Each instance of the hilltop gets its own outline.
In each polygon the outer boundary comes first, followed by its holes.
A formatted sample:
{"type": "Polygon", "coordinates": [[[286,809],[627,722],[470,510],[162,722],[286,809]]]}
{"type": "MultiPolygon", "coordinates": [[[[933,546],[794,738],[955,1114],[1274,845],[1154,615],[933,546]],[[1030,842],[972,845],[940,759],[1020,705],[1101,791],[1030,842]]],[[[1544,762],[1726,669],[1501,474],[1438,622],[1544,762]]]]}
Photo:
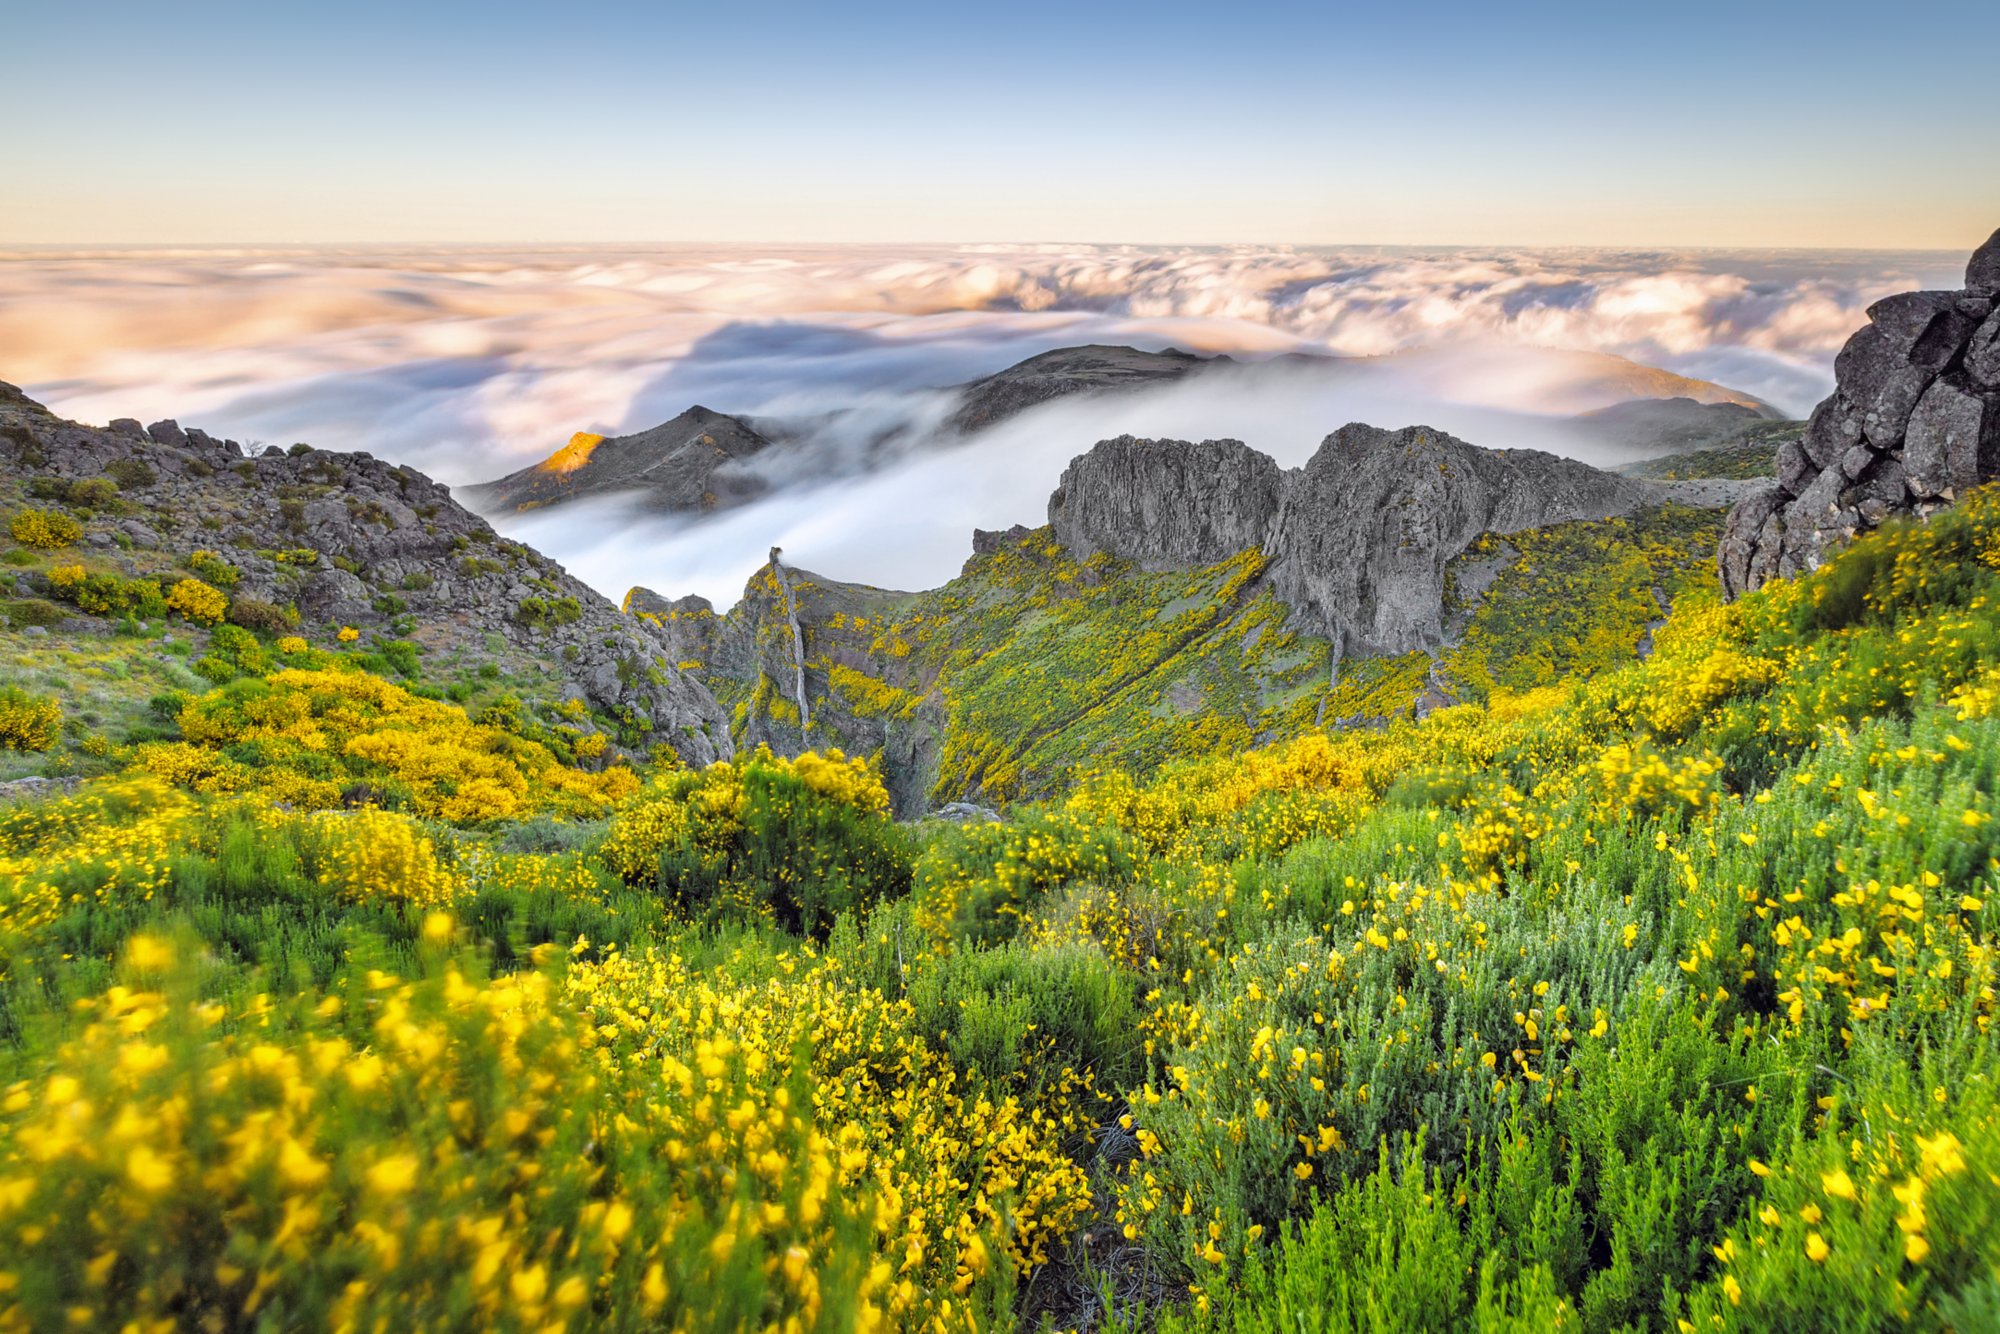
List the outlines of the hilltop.
{"type": "Polygon", "coordinates": [[[502,679],[553,704],[574,699],[595,715],[602,729],[638,750],[661,746],[698,764],[730,754],[726,721],[704,689],[681,674],[660,638],[538,552],[503,537],[420,472],[370,457],[298,447],[246,456],[238,445],[165,420],[146,427],[126,418],[101,429],[61,420],[11,386],[0,386],[0,501],[13,509],[16,541],[0,611],[14,628],[40,636],[29,651],[47,655],[72,633],[95,634],[116,618],[194,662],[215,625],[353,651],[409,679],[458,680],[484,693],[502,679]],[[206,613],[170,629],[167,600],[178,588],[206,613]],[[50,531],[25,542],[20,534],[45,522],[50,531]]]}

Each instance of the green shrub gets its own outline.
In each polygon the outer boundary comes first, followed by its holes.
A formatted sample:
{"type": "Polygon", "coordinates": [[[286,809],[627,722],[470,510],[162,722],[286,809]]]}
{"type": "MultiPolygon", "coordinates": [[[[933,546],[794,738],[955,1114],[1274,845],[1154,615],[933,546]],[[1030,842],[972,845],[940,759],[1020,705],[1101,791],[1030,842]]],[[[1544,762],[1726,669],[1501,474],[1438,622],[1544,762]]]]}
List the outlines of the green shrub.
{"type": "Polygon", "coordinates": [[[191,553],[186,562],[186,567],[197,576],[217,588],[227,590],[235,587],[241,577],[240,569],[212,550],[200,549],[191,553]]]}
{"type": "Polygon", "coordinates": [[[269,634],[282,634],[297,626],[299,617],[295,611],[263,599],[247,596],[237,596],[230,600],[227,619],[231,625],[269,634]]]}
{"type": "Polygon", "coordinates": [[[105,467],[105,474],[122,490],[138,490],[153,486],[158,478],[153,469],[140,458],[116,459],[105,467]]]}
{"type": "Polygon", "coordinates": [[[574,623],[582,618],[582,606],[573,595],[554,598],[532,596],[522,599],[516,609],[515,620],[532,629],[541,629],[574,623]]]}

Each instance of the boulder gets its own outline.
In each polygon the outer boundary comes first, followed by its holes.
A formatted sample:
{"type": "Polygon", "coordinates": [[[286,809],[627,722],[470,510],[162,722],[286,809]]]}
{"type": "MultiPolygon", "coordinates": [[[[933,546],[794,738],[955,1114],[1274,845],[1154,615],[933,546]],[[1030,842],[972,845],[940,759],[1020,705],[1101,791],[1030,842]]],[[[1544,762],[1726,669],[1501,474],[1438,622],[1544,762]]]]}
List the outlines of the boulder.
{"type": "Polygon", "coordinates": [[[1910,490],[1921,498],[1952,498],[1979,483],[1980,446],[2000,410],[1966,387],[1944,378],[1930,388],[1912,415],[1902,455],[1910,490]]]}
{"type": "Polygon", "coordinates": [[[1059,542],[1080,560],[1104,550],[1147,568],[1194,567],[1211,564],[1264,543],[1281,504],[1284,476],[1274,460],[1235,440],[1184,441],[1139,439],[1124,435],[1098,444],[1070,462],[1048,504],[1048,517],[1059,542]]]}
{"type": "Polygon", "coordinates": [[[1970,293],[1991,297],[2000,297],[2000,228],[1972,255],[1967,267],[1965,286],[1970,293]]]}
{"type": "Polygon", "coordinates": [[[1908,292],[1885,298],[1868,308],[1869,323],[1851,336],[1835,360],[1836,389],[1816,407],[1796,449],[1782,448],[1777,459],[1777,487],[1741,501],[1726,526],[1716,557],[1726,597],[1735,597],[1770,579],[1810,572],[1860,531],[1901,515],[1925,517],[1969,488],[2000,476],[2000,246],[1998,231],[1969,263],[1965,290],[1908,292]]]}

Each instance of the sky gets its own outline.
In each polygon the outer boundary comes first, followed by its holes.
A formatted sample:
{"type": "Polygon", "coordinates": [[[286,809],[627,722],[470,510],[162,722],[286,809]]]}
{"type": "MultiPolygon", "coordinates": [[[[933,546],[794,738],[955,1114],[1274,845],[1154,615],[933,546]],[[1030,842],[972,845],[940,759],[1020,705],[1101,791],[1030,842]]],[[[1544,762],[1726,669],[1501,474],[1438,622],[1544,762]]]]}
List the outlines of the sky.
{"type": "Polygon", "coordinates": [[[2000,6],[1985,0],[1916,3],[1489,4],[1442,0],[1424,5],[1109,3],[519,3],[173,4],[71,0],[11,7],[7,79],[0,81],[0,246],[298,243],[1008,242],[1769,246],[1966,250],[2000,223],[2000,106],[1968,53],[2000,49],[2000,6]]]}

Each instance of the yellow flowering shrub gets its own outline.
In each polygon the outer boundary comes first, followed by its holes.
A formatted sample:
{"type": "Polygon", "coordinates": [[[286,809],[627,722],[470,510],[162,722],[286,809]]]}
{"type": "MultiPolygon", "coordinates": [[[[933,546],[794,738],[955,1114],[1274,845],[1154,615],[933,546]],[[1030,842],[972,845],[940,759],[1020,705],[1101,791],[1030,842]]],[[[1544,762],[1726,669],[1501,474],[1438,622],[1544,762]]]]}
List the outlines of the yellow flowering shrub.
{"type": "Polygon", "coordinates": [[[24,546],[44,550],[58,550],[74,544],[82,537],[82,524],[72,516],[56,511],[28,508],[14,513],[9,524],[9,531],[14,540],[24,546]]]}
{"type": "Polygon", "coordinates": [[[823,934],[840,912],[862,907],[875,898],[900,895],[910,883],[909,854],[889,817],[889,795],[867,761],[849,759],[836,750],[783,759],[764,748],[732,762],[717,762],[700,771],[667,773],[617,812],[600,853],[607,867],[629,883],[660,890],[688,912],[768,920],[808,934],[823,934]]]}
{"type": "Polygon", "coordinates": [[[423,699],[388,681],[359,671],[292,669],[237,682],[188,702],[178,717],[184,741],[141,746],[138,764],[150,772],[200,790],[236,790],[255,783],[300,806],[338,806],[352,789],[404,801],[417,813],[463,824],[519,817],[545,811],[577,814],[606,809],[638,789],[638,778],[624,765],[589,773],[561,764],[547,748],[491,724],[475,723],[457,705],[423,699]]]}
{"type": "Polygon", "coordinates": [[[54,747],[61,735],[62,711],[60,703],[55,698],[32,695],[16,687],[0,688],[0,750],[45,751],[54,747]]]}
{"type": "Polygon", "coordinates": [[[187,578],[178,581],[166,592],[166,606],[191,621],[211,625],[220,624],[228,609],[228,597],[223,592],[197,579],[187,578]]]}
{"type": "Polygon", "coordinates": [[[409,818],[366,808],[349,813],[323,812],[312,818],[321,843],[319,881],[350,903],[373,898],[391,899],[417,907],[441,906],[451,901],[463,886],[463,878],[440,863],[432,842],[409,818]]]}
{"type": "Polygon", "coordinates": [[[449,1324],[544,1330],[653,1327],[882,1328],[896,1273],[870,1241],[904,1216],[879,1198],[842,1185],[845,1147],[817,1129],[811,1100],[786,1085],[784,1067],[754,1066],[724,1040],[703,1043],[686,1061],[625,1071],[589,1051],[595,1038],[547,975],[534,972],[488,981],[447,962],[414,982],[374,972],[321,999],[198,1002],[174,985],[173,945],[141,936],[126,951],[125,982],[81,1007],[83,1025],[46,1068],[0,1092],[0,1329],[175,1327],[192,1312],[223,1327],[408,1328],[414,1312],[453,1312],[449,1324]]]}

